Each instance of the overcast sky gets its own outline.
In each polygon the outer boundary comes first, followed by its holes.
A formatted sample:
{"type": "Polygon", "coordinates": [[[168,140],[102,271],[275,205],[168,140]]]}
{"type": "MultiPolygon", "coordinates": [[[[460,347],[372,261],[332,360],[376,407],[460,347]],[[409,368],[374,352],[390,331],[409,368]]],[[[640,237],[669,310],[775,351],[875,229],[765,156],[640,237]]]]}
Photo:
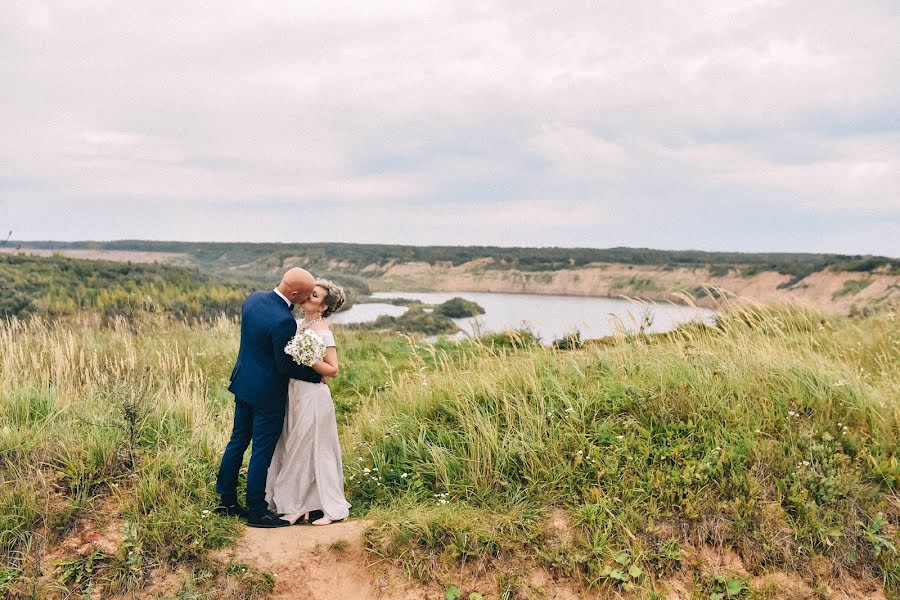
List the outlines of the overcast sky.
{"type": "Polygon", "coordinates": [[[14,239],[101,240],[129,238],[240,241],[328,241],[432,244],[686,248],[757,251],[825,251],[900,255],[900,3],[895,0],[579,2],[308,2],[72,1],[3,0],[0,24],[0,230],[14,229],[14,239]]]}

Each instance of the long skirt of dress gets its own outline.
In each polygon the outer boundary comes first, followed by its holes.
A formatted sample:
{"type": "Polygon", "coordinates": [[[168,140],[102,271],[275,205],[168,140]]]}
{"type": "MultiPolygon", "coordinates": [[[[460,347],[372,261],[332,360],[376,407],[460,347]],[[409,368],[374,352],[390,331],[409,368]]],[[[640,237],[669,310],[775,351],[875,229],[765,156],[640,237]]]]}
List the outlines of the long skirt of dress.
{"type": "Polygon", "coordinates": [[[345,498],[341,454],[336,423],[335,411],[329,387],[324,384],[316,384],[292,379],[289,384],[288,405],[283,430],[278,442],[267,474],[266,499],[270,508],[281,514],[304,513],[321,509],[330,520],[338,520],[348,518],[350,505],[345,498]]]}

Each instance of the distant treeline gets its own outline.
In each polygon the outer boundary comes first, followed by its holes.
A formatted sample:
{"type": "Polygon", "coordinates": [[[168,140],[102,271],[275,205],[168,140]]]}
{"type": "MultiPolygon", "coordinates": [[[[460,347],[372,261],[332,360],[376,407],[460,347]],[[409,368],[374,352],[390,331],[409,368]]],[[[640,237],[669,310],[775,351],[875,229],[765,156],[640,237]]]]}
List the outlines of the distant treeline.
{"type": "MultiPolygon", "coordinates": [[[[802,253],[756,253],[654,250],[645,248],[511,248],[488,246],[417,246],[337,243],[284,244],[268,243],[205,243],[122,240],[109,242],[20,242],[23,246],[47,249],[79,249],[118,250],[183,253],[201,270],[213,272],[229,271],[251,278],[280,268],[284,260],[295,258],[312,270],[332,270],[345,274],[367,275],[361,271],[370,264],[381,268],[390,262],[422,262],[430,264],[449,262],[456,266],[477,259],[490,258],[494,262],[484,266],[489,269],[517,269],[525,271],[549,271],[582,266],[598,262],[678,267],[706,267],[716,274],[724,274],[733,269],[744,275],[772,271],[790,275],[797,281],[810,274],[828,268],[846,271],[870,272],[881,269],[894,274],[900,273],[900,259],[876,256],[802,253]]],[[[357,285],[363,294],[365,280],[349,281],[343,283],[357,285]]]]}
{"type": "Polygon", "coordinates": [[[73,259],[58,256],[38,257],[21,254],[0,254],[0,318],[23,318],[37,314],[52,317],[66,316],[82,311],[95,312],[105,316],[128,315],[140,312],[163,312],[182,319],[192,320],[218,317],[222,314],[237,315],[250,288],[246,285],[216,280],[194,269],[161,265],[73,259]]]}

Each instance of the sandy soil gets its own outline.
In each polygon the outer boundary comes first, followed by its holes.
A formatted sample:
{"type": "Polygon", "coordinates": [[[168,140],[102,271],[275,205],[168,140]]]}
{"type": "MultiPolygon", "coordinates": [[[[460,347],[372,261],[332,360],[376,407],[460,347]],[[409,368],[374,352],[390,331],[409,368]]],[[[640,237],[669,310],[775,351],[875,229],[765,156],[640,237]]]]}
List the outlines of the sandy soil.
{"type": "Polygon", "coordinates": [[[364,600],[370,599],[393,600],[411,600],[425,597],[422,592],[398,583],[395,576],[386,571],[381,574],[378,563],[366,559],[363,549],[363,535],[370,522],[363,520],[353,520],[320,527],[306,525],[275,529],[262,529],[246,528],[244,536],[239,545],[224,556],[227,560],[249,564],[272,574],[277,581],[272,599],[288,599],[302,598],[310,600],[329,599],[364,600]]]}

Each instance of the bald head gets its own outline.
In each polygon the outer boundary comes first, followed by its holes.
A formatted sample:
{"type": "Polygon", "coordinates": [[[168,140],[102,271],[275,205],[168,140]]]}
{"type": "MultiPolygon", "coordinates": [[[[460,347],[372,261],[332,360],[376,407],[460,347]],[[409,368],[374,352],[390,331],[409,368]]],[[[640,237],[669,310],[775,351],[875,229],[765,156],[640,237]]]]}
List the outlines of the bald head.
{"type": "Polygon", "coordinates": [[[310,273],[303,269],[299,268],[290,268],[284,275],[277,289],[294,304],[300,304],[306,301],[312,293],[315,285],[315,279],[310,273]]]}

